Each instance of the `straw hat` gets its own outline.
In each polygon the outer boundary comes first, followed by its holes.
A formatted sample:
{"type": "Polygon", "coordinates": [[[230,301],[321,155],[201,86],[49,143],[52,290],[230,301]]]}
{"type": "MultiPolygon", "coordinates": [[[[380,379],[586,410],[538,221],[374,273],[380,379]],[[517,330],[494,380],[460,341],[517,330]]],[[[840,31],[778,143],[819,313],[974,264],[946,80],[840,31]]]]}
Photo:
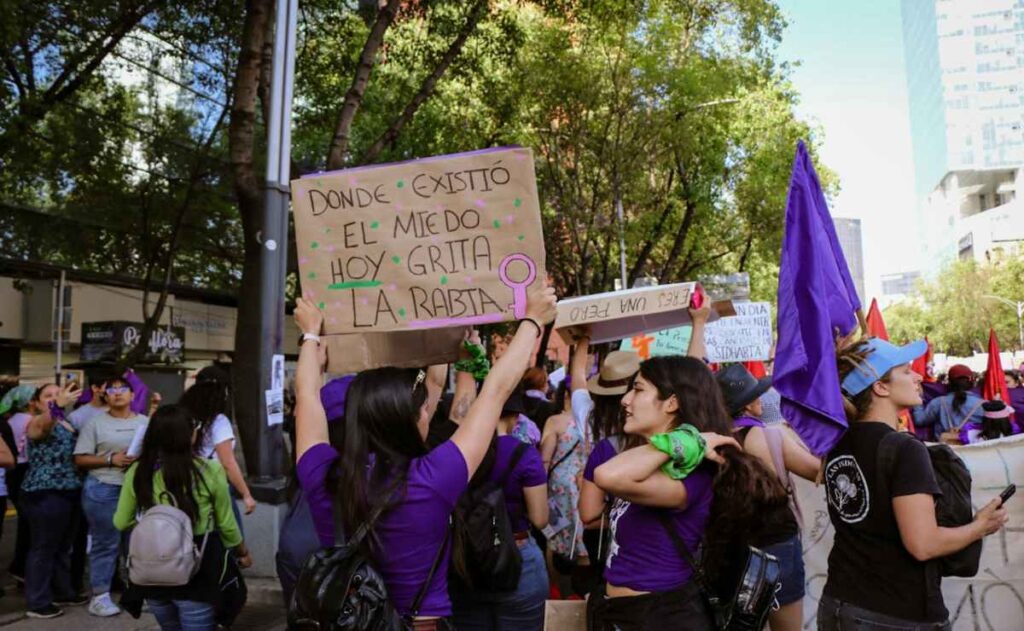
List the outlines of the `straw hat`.
{"type": "Polygon", "coordinates": [[[638,354],[632,351],[614,351],[608,355],[602,364],[599,373],[588,381],[588,389],[591,394],[609,396],[622,395],[627,392],[635,375],[639,372],[640,362],[638,354]]]}

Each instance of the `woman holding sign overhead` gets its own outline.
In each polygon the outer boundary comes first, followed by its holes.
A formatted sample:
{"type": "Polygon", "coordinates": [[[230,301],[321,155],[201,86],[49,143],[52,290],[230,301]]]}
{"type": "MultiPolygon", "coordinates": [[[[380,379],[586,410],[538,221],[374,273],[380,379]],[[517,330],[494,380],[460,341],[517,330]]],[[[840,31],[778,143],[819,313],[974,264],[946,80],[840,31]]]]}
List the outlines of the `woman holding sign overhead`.
{"type": "MultiPolygon", "coordinates": [[[[318,530],[335,531],[335,506],[350,543],[363,552],[383,578],[390,602],[401,616],[416,619],[416,629],[450,629],[451,604],[447,578],[450,557],[449,524],[455,504],[479,466],[495,434],[502,405],[518,383],[544,325],[554,319],[556,299],[553,288],[532,290],[528,298],[525,315],[506,352],[494,365],[451,439],[428,452],[425,442],[429,420],[439,399],[446,369],[442,366],[427,370],[386,368],[363,371],[353,380],[347,394],[345,432],[340,452],[329,444],[325,412],[319,396],[324,358],[318,351],[323,315],[311,301],[299,298],[294,316],[304,334],[296,375],[296,434],[297,474],[318,530]],[[353,543],[352,537],[362,529],[370,535],[353,543]]],[[[294,599],[303,600],[301,580],[294,599]]]]}

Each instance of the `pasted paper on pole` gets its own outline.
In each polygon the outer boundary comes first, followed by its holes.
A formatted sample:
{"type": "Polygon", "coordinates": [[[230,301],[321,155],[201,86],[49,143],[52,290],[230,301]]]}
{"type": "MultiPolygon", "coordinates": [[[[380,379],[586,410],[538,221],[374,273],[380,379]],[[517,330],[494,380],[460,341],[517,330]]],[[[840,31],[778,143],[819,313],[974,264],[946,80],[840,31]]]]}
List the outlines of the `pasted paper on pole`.
{"type": "MultiPolygon", "coordinates": [[[[558,303],[555,328],[567,342],[571,341],[571,328],[589,324],[592,343],[599,343],[620,340],[637,334],[654,332],[690,323],[688,308],[697,283],[689,282],[608,292],[563,300],[558,303]]],[[[720,316],[734,313],[731,301],[713,303],[711,321],[716,320],[720,316]]]]}
{"type": "MultiPolygon", "coordinates": [[[[943,577],[942,582],[943,599],[950,614],[953,631],[973,631],[978,628],[996,631],[1019,631],[1024,620],[1024,505],[1019,494],[1007,502],[1009,521],[1004,529],[984,540],[979,572],[972,578],[943,577]]],[[[804,600],[804,619],[806,628],[815,628],[818,603],[827,577],[828,556],[833,544],[834,530],[829,518],[823,487],[793,476],[804,519],[802,532],[807,595],[804,600]]],[[[972,474],[972,500],[976,511],[994,498],[1011,482],[1024,488],[1024,436],[1018,436],[953,448],[965,462],[972,474]]]]}
{"type": "Polygon", "coordinates": [[[303,294],[318,303],[325,313],[325,334],[401,331],[475,325],[519,319],[525,315],[527,287],[545,281],[545,254],[531,150],[523,148],[501,148],[311,175],[292,182],[292,205],[295,218],[297,251],[303,294]]]}

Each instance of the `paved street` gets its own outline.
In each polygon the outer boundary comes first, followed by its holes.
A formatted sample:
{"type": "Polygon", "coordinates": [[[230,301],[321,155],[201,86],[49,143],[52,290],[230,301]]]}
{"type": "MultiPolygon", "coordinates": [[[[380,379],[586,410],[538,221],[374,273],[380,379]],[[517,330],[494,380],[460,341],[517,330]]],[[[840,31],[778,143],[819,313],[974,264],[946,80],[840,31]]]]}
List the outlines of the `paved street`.
{"type": "MultiPolygon", "coordinates": [[[[65,608],[64,616],[50,620],[33,620],[25,617],[25,602],[19,587],[5,571],[12,558],[17,517],[9,516],[3,522],[3,536],[0,540],[0,566],[3,570],[0,583],[3,587],[4,595],[0,600],[0,628],[4,631],[61,631],[65,630],[86,631],[154,631],[160,628],[151,614],[143,614],[137,621],[125,613],[111,618],[99,618],[89,615],[86,606],[65,608]]],[[[249,601],[233,627],[232,631],[278,631],[285,628],[285,612],[280,603],[280,597],[276,581],[271,579],[249,579],[249,601]]]]}

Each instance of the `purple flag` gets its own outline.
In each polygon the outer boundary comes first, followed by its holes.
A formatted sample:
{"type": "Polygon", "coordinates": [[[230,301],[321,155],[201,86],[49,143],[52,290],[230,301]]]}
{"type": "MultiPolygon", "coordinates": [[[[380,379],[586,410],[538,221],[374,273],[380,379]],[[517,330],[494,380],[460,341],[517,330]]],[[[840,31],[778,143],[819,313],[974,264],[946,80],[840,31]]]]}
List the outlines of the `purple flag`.
{"type": "Polygon", "coordinates": [[[839,244],[823,192],[805,145],[800,141],[795,155],[787,201],[784,238],[781,255],[777,301],[778,319],[773,385],[781,396],[782,414],[815,454],[824,455],[838,440],[847,427],[835,356],[835,330],[846,336],[858,325],[855,311],[861,307],[844,255],[839,244]]]}
{"type": "Polygon", "coordinates": [[[141,378],[132,370],[128,369],[124,374],[124,379],[132,386],[134,395],[130,406],[131,410],[137,414],[148,415],[149,399],[149,395],[148,388],[141,378]]]}

